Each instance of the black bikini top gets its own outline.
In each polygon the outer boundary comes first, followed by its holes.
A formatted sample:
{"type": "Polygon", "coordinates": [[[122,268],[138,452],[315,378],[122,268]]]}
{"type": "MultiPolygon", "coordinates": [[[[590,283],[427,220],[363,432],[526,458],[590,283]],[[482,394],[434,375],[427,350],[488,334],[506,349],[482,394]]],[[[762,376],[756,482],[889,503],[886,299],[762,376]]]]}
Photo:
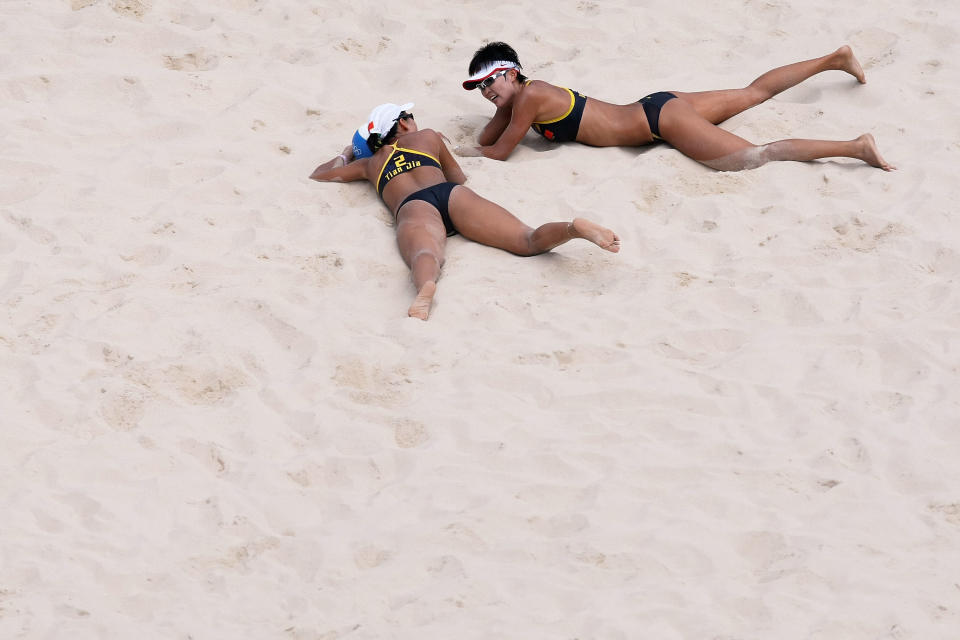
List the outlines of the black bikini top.
{"type": "Polygon", "coordinates": [[[568,88],[563,88],[571,95],[571,101],[569,109],[562,116],[548,121],[532,123],[532,129],[548,140],[559,142],[572,141],[576,139],[587,97],[568,88]]]}
{"type": "Polygon", "coordinates": [[[393,150],[382,167],[377,185],[377,192],[381,195],[386,184],[393,178],[405,172],[421,167],[434,167],[442,169],[439,160],[424,152],[400,147],[394,143],[393,150]]]}

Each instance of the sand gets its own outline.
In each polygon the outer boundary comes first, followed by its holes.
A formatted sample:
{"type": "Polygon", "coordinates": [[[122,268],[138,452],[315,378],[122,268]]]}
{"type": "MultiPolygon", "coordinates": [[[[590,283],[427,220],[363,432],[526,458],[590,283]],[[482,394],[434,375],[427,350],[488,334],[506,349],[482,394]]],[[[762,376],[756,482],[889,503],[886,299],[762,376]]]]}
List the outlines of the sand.
{"type": "Polygon", "coordinates": [[[0,638],[578,639],[847,640],[960,638],[960,234],[957,229],[960,83],[960,4],[929,0],[726,2],[427,2],[51,0],[0,3],[0,638]],[[868,75],[864,86],[841,72],[827,72],[729,121],[724,127],[757,143],[792,137],[847,139],[870,132],[898,171],[888,174],[852,160],[771,164],[743,173],[715,173],[665,146],[623,150],[547,144],[530,134],[508,162],[463,158],[470,186],[532,224],[587,215],[616,230],[624,244],[618,255],[580,241],[535,258],[520,258],[453,237],[429,322],[404,317],[414,291],[395,246],[392,218],[367,184],[317,184],[305,176],[340,150],[375,103],[414,101],[418,124],[444,132],[454,145],[471,143],[493,109],[460,86],[472,51],[491,38],[516,46],[528,75],[623,104],[655,91],[741,87],[769,68],[852,45],[868,75]]]}

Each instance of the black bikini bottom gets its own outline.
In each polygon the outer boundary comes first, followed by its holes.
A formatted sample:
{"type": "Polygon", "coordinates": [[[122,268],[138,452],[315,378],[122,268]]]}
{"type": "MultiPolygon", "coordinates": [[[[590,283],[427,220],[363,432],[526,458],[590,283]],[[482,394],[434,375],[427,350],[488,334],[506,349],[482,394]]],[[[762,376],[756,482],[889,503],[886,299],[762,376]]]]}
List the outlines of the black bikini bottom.
{"type": "Polygon", "coordinates": [[[660,135],[659,124],[659,117],[661,109],[666,102],[677,97],[673,94],[668,92],[657,92],[641,98],[638,102],[642,104],[653,137],[658,140],[664,140],[660,135]]]}
{"type": "Polygon", "coordinates": [[[421,200],[435,207],[440,213],[446,232],[447,237],[458,234],[449,215],[449,197],[454,187],[459,186],[455,183],[451,182],[444,182],[417,191],[405,198],[397,209],[398,215],[401,208],[407,203],[412,200],[421,200]]]}

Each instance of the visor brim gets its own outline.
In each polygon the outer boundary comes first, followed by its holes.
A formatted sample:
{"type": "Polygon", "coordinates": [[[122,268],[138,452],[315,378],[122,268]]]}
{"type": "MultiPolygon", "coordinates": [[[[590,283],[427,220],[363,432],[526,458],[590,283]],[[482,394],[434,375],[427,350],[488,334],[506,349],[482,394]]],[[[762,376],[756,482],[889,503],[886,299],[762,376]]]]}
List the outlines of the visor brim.
{"type": "Polygon", "coordinates": [[[468,91],[476,88],[483,81],[501,71],[517,68],[513,63],[506,62],[495,67],[482,76],[476,77],[476,76],[466,80],[462,84],[463,88],[468,91]]]}

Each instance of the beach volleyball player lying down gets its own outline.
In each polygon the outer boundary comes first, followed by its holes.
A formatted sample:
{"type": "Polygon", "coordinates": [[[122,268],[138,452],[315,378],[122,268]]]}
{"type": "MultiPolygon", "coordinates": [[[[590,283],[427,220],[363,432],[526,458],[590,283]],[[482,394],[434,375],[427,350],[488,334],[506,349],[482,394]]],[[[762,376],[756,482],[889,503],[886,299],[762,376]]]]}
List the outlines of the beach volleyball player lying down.
{"type": "Polygon", "coordinates": [[[619,252],[620,238],[612,231],[584,218],[577,218],[569,222],[551,222],[532,229],[504,208],[482,197],[463,185],[466,177],[437,132],[429,129],[419,130],[411,111],[413,103],[399,105],[387,103],[372,109],[367,126],[369,157],[354,159],[351,148],[316,168],[309,178],[319,181],[369,181],[395,217],[397,243],[402,257],[410,269],[417,293],[407,315],[426,320],[429,314],[444,257],[446,237],[458,233],[468,239],[522,256],[532,256],[546,252],[575,238],[587,239],[607,251],[619,252]]]}
{"type": "Polygon", "coordinates": [[[862,84],[866,82],[864,72],[848,45],[824,56],[779,67],[764,73],[745,88],[694,92],[662,91],[650,94],[633,103],[620,105],[608,103],[567,88],[524,77],[516,50],[502,42],[492,42],[477,50],[468,66],[469,78],[462,83],[466,90],[479,89],[484,99],[495,105],[496,111],[478,137],[479,147],[459,146],[454,152],[466,156],[480,155],[505,161],[530,128],[554,142],[574,141],[593,146],[638,146],[663,141],[689,157],[714,169],[732,171],[756,168],[770,161],[804,161],[832,157],[850,157],[887,171],[895,168],[882,158],[872,135],[864,134],[852,140],[840,141],[800,139],[782,140],[762,145],[755,145],[716,125],[819,73],[834,70],[845,72],[862,84]]]}

